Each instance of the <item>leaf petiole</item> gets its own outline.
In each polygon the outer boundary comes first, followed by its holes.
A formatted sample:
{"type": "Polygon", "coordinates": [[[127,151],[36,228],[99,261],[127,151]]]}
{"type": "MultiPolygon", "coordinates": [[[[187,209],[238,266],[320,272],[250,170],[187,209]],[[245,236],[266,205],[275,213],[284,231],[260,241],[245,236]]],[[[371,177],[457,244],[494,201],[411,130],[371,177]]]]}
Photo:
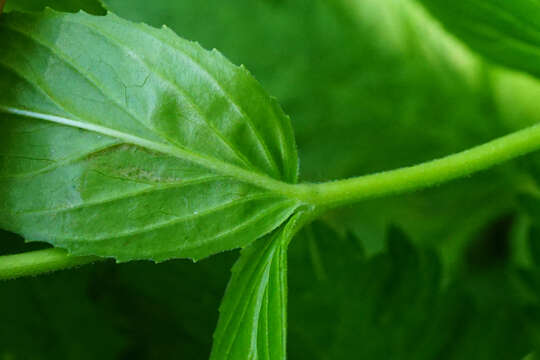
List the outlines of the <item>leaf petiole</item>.
{"type": "Polygon", "coordinates": [[[49,249],[27,252],[19,254],[0,256],[0,280],[4,280],[13,279],[25,276],[39,275],[44,273],[80,266],[105,259],[93,256],[70,256],[65,250],[58,248],[49,249]]]}
{"type": "Polygon", "coordinates": [[[365,199],[379,197],[387,195],[403,193],[429,187],[478,172],[512,159],[540,149],[540,123],[531,126],[461,152],[413,166],[347,179],[317,184],[301,184],[296,186],[302,187],[303,197],[307,196],[312,204],[328,208],[354,203],[365,199]]]}

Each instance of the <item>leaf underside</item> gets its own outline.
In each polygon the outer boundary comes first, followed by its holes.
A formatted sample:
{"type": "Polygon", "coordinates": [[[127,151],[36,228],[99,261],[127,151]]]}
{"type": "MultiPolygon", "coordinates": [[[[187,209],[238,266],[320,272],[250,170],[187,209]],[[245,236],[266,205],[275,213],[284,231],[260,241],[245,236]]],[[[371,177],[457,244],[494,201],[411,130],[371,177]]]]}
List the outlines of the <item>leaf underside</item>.
{"type": "Polygon", "coordinates": [[[5,14],[0,20],[0,36],[3,40],[0,56],[0,128],[0,188],[0,227],[21,234],[30,241],[46,241],[76,254],[109,256],[121,261],[136,259],[164,260],[176,257],[200,258],[222,251],[243,246],[274,229],[292,214],[299,203],[263,186],[267,182],[296,182],[298,164],[293,134],[288,118],[244,68],[234,66],[217,51],[206,51],[197,44],[182,39],[166,28],[158,30],[143,24],[134,24],[110,14],[99,17],[83,13],[62,14],[47,10],[40,14],[5,14]]]}

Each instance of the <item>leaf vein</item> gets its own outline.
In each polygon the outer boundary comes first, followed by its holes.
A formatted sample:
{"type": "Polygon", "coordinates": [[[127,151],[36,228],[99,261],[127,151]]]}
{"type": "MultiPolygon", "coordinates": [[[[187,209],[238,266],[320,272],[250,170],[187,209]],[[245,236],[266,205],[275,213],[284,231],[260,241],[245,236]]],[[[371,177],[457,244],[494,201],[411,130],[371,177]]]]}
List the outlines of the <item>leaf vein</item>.
{"type": "Polygon", "coordinates": [[[18,212],[18,214],[27,215],[35,215],[54,214],[83,209],[127,199],[163,190],[168,190],[177,188],[181,188],[185,186],[204,184],[213,180],[225,179],[227,177],[215,175],[217,176],[209,176],[188,180],[189,181],[176,182],[165,185],[150,186],[144,189],[123,194],[119,196],[93,201],[88,201],[76,206],[55,208],[18,212]]]}
{"type": "MultiPolygon", "coordinates": [[[[140,64],[144,65],[150,74],[155,74],[165,83],[177,90],[187,101],[197,114],[199,119],[210,129],[219,140],[231,150],[244,166],[250,170],[257,171],[256,167],[248,160],[240,150],[236,147],[212,124],[208,120],[204,115],[200,107],[196,104],[195,99],[175,82],[170,81],[163,73],[152,68],[139,54],[129,50],[129,47],[116,37],[100,30],[100,29],[87,23],[68,21],[74,24],[82,25],[98,35],[110,43],[120,48],[125,54],[129,53],[133,57],[137,59],[140,64]]],[[[98,85],[99,81],[90,74],[81,70],[75,65],[73,60],[68,60],[69,57],[55,47],[54,50],[58,51],[58,56],[65,57],[65,62],[70,65],[84,77],[88,79],[106,98],[115,98],[106,93],[102,87],[98,85]]],[[[150,127],[141,120],[136,117],[133,113],[120,104],[117,100],[113,100],[117,107],[123,110],[135,120],[150,130],[170,143],[176,145],[181,145],[171,139],[165,134],[159,131],[154,127],[150,127]]],[[[54,55],[52,46],[43,44],[43,46],[48,46],[54,55]]]]}

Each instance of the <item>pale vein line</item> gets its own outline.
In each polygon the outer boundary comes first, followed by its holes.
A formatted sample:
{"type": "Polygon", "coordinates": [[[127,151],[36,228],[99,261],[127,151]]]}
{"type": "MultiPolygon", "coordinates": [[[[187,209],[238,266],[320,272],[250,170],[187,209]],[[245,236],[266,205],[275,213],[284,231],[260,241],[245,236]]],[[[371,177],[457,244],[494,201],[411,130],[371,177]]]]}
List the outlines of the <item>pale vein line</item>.
{"type": "MultiPolygon", "coordinates": [[[[164,43],[174,50],[177,50],[182,56],[193,64],[222,94],[224,98],[228,100],[237,114],[244,118],[257,139],[257,140],[261,147],[270,166],[279,173],[279,168],[274,158],[270,152],[268,146],[254,124],[252,118],[246,114],[242,108],[233,97],[219,82],[211,73],[209,69],[175,44],[170,42],[165,38],[159,38],[146,29],[148,28],[143,24],[140,29],[153,38],[164,43]]],[[[281,122],[277,120],[278,116],[274,113],[274,109],[271,109],[279,128],[278,135],[281,147],[283,149],[283,145],[281,122]]],[[[282,154],[287,155],[284,151],[282,149],[282,154]]],[[[172,33],[177,37],[179,35],[172,33]]],[[[201,50],[205,51],[201,46],[201,50]]],[[[228,61],[224,57],[223,60],[228,61]]],[[[157,29],[151,29],[158,31],[157,29]]]]}
{"type": "MultiPolygon", "coordinates": [[[[299,195],[298,186],[286,183],[272,178],[267,175],[251,172],[237,166],[229,164],[214,158],[208,158],[202,155],[193,153],[186,149],[180,146],[171,146],[167,144],[159,143],[96,124],[70,119],[63,116],[47,114],[14,107],[10,106],[0,105],[0,111],[38,119],[45,120],[94,132],[103,135],[123,140],[125,142],[183,159],[203,166],[209,169],[217,171],[221,173],[235,177],[241,181],[274,191],[292,198],[303,197],[304,193],[299,195]]],[[[26,76],[26,73],[22,74],[15,69],[4,63],[5,68],[11,69],[13,73],[33,87],[47,98],[60,109],[64,107],[46,91],[42,86],[38,86],[38,82],[29,80],[26,76]]],[[[64,112],[73,117],[73,115],[64,109],[64,112]]]]}

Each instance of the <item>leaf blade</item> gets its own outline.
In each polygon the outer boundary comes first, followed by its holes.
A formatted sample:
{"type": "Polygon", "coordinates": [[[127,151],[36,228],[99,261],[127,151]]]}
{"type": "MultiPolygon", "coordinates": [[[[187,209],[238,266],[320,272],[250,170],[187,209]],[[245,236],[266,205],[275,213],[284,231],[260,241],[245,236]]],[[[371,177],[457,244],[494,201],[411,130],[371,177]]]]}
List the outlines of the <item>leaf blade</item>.
{"type": "Polygon", "coordinates": [[[296,224],[301,214],[297,214],[278,230],[243,250],[240,257],[233,267],[232,274],[220,307],[220,315],[215,335],[210,360],[240,359],[286,359],[287,313],[287,246],[295,231],[296,224]]]}
{"type": "Polygon", "coordinates": [[[48,241],[73,253],[112,256],[122,261],[138,258],[161,260],[179,256],[198,259],[220,251],[243,246],[272,230],[293,213],[300,203],[280,191],[296,181],[297,173],[296,150],[288,119],[245,70],[236,67],[216,52],[208,52],[196,44],[180,39],[167,29],[157,30],[142,24],[135,25],[110,14],[102,18],[83,14],[62,14],[48,10],[41,14],[10,14],[0,21],[0,32],[7,38],[6,51],[0,55],[0,86],[7,94],[0,102],[0,111],[6,113],[0,120],[7,132],[2,139],[0,181],[6,190],[0,196],[0,225],[33,240],[48,241]],[[235,99],[226,91],[251,92],[248,98],[235,99]],[[168,225],[181,223],[185,225],[162,231],[168,225]],[[196,65],[184,52],[206,66],[196,65]],[[216,71],[222,71],[227,74],[217,78],[216,71]],[[45,195],[43,188],[53,192],[45,195]]]}

